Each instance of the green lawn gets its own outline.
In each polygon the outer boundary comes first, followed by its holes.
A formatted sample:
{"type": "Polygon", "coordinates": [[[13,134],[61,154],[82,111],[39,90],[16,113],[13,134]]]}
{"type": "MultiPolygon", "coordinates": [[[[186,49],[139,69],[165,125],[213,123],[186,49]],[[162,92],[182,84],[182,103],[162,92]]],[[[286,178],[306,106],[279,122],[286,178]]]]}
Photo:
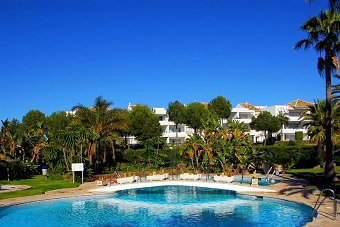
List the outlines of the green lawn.
{"type": "MultiPolygon", "coordinates": [[[[292,176],[292,177],[304,179],[308,180],[310,182],[310,186],[308,187],[316,187],[320,189],[321,190],[326,188],[330,188],[333,189],[336,194],[336,198],[340,199],[340,181],[334,182],[332,184],[328,184],[325,180],[323,176],[323,169],[321,168],[315,169],[311,168],[309,169],[291,169],[286,171],[286,173],[292,176]]],[[[336,173],[339,180],[340,180],[340,166],[336,166],[336,173]]]]}
{"type": "Polygon", "coordinates": [[[0,181],[0,185],[10,184],[13,185],[28,185],[32,187],[31,189],[13,192],[0,193],[0,200],[3,199],[18,197],[29,196],[34,195],[43,194],[47,191],[58,189],[67,188],[74,188],[79,186],[79,183],[73,183],[61,178],[54,178],[52,177],[48,179],[41,175],[39,176],[35,176],[29,179],[24,179],[9,181],[2,180],[0,181]]]}

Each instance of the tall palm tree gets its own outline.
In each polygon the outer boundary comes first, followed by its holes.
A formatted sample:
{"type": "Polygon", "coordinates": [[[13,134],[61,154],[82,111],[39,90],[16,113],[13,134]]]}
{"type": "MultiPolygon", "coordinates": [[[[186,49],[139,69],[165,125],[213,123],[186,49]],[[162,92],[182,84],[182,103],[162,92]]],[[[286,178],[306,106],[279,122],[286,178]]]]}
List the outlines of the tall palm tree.
{"type": "Polygon", "coordinates": [[[284,140],[283,135],[283,127],[284,125],[288,125],[289,121],[289,118],[283,113],[285,112],[279,111],[278,115],[277,116],[278,120],[279,119],[281,127],[281,141],[283,141],[284,140]]]}
{"type": "Polygon", "coordinates": [[[308,34],[308,38],[299,41],[294,48],[299,49],[303,47],[306,49],[312,46],[320,55],[317,66],[320,75],[325,75],[326,89],[326,112],[325,116],[326,124],[325,128],[326,132],[326,163],[325,168],[326,178],[328,181],[332,181],[336,179],[335,170],[333,162],[333,146],[331,138],[331,78],[332,74],[338,67],[337,54],[340,50],[340,46],[338,37],[340,29],[339,22],[340,24],[340,17],[337,11],[322,11],[318,17],[312,17],[299,27],[308,34]],[[325,54],[322,58],[321,54],[325,54]]]}
{"type": "MultiPolygon", "coordinates": [[[[71,110],[76,111],[76,115],[85,126],[89,128],[95,133],[99,135],[99,136],[94,147],[92,145],[89,151],[89,157],[95,155],[97,149],[100,151],[100,143],[108,137],[113,132],[126,129],[128,127],[127,122],[127,116],[123,110],[117,109],[110,109],[110,107],[113,103],[104,99],[100,96],[95,99],[94,106],[89,108],[82,105],[74,106],[71,110]]],[[[91,165],[92,163],[92,159],[90,159],[91,165]]]]}

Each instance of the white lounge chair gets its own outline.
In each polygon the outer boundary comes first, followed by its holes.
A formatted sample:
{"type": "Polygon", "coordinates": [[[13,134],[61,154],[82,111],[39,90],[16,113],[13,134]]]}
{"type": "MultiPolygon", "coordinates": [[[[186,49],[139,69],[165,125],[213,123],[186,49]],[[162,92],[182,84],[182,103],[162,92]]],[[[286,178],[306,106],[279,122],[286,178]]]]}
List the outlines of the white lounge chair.
{"type": "Polygon", "coordinates": [[[128,183],[132,183],[139,180],[139,176],[133,176],[129,177],[119,178],[115,179],[117,180],[117,183],[121,184],[128,183]]]}
{"type": "Polygon", "coordinates": [[[219,182],[223,182],[230,183],[234,181],[234,176],[229,177],[227,176],[219,176],[215,175],[214,177],[214,181],[219,182]]]}
{"type": "Polygon", "coordinates": [[[147,176],[146,179],[148,181],[159,181],[164,180],[168,178],[168,173],[164,173],[166,174],[159,174],[147,176]]]}
{"type": "Polygon", "coordinates": [[[104,186],[108,185],[108,182],[104,180],[97,180],[97,186],[104,186]]]}
{"type": "Polygon", "coordinates": [[[200,180],[202,176],[202,174],[196,174],[182,173],[184,174],[180,174],[180,179],[183,180],[200,180]]]}

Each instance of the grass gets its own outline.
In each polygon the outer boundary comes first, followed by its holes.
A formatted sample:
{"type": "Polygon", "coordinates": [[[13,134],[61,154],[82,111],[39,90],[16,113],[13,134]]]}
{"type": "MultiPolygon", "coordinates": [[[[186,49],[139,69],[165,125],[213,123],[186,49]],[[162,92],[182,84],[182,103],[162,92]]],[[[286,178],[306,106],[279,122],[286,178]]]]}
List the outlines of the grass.
{"type": "MultiPolygon", "coordinates": [[[[340,181],[337,181],[330,184],[326,182],[324,177],[323,174],[323,170],[322,168],[318,168],[314,169],[312,168],[308,168],[310,169],[290,169],[285,172],[295,178],[305,179],[309,181],[310,185],[308,186],[311,188],[317,188],[321,190],[326,188],[330,188],[331,189],[336,193],[336,197],[340,200],[340,181]]],[[[340,166],[336,166],[336,174],[338,179],[340,179],[340,166]]]]}
{"type": "Polygon", "coordinates": [[[32,187],[30,189],[12,192],[8,192],[0,193],[0,200],[10,198],[29,196],[43,194],[47,191],[48,191],[65,188],[74,188],[79,186],[79,183],[73,183],[66,180],[62,178],[53,178],[53,177],[46,179],[45,176],[40,175],[27,179],[22,179],[10,181],[1,180],[0,185],[4,185],[8,184],[15,185],[28,185],[32,187]]]}

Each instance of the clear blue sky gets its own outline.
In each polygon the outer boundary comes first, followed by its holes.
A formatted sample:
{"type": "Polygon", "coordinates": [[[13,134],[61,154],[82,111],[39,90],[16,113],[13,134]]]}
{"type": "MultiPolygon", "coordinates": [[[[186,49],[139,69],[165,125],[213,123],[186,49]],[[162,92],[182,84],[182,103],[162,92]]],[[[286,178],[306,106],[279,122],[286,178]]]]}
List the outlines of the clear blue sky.
{"type": "Polygon", "coordinates": [[[37,109],[48,115],[55,111],[69,110],[75,105],[81,104],[91,106],[95,98],[101,95],[106,99],[114,102],[115,107],[126,108],[129,102],[146,104],[152,107],[167,107],[169,101],[178,100],[186,104],[196,101],[208,102],[219,95],[226,97],[234,106],[238,103],[245,102],[260,105],[285,104],[297,98],[309,101],[324,98],[324,80],[318,74],[316,67],[317,54],[312,49],[308,51],[292,49],[296,42],[307,36],[299,30],[299,25],[309,17],[318,15],[321,9],[327,9],[327,0],[315,0],[313,4],[308,4],[303,0],[247,0],[241,1],[225,0],[40,0],[0,0],[0,119],[19,119],[31,109],[37,109]]]}

